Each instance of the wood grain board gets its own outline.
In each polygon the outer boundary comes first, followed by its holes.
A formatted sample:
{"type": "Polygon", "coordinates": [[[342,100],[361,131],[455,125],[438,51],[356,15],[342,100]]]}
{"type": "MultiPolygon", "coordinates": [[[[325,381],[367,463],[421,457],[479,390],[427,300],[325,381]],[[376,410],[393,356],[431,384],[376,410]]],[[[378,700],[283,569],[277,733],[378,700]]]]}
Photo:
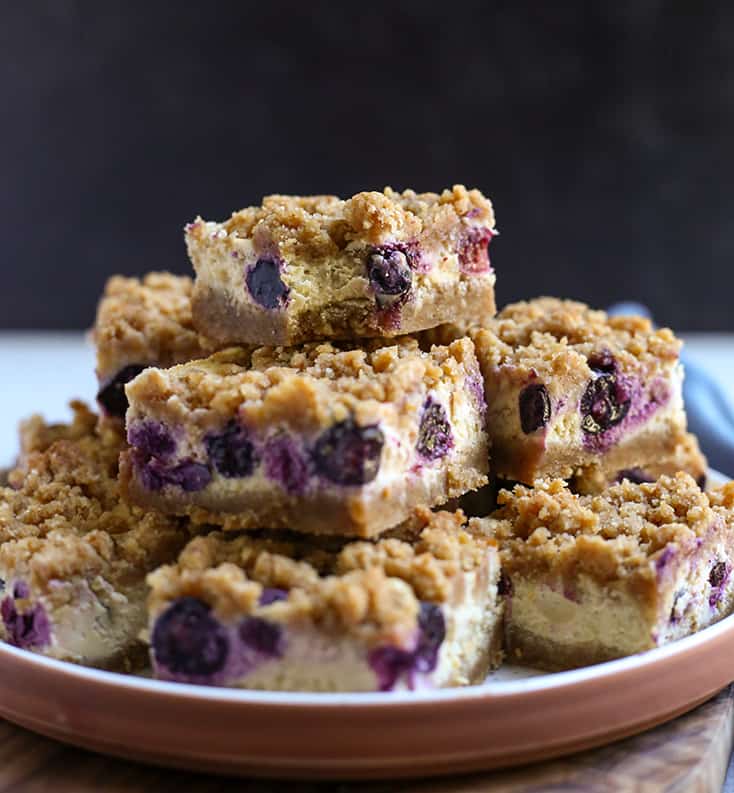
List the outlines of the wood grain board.
{"type": "Polygon", "coordinates": [[[340,783],[311,783],[232,779],[159,769],[108,758],[65,746],[4,722],[0,722],[0,793],[152,793],[156,791],[185,791],[191,793],[377,793],[633,793],[717,793],[721,790],[731,750],[734,722],[734,688],[730,687],[691,713],[641,735],[595,750],[550,762],[508,771],[443,779],[356,784],[340,783]]]}

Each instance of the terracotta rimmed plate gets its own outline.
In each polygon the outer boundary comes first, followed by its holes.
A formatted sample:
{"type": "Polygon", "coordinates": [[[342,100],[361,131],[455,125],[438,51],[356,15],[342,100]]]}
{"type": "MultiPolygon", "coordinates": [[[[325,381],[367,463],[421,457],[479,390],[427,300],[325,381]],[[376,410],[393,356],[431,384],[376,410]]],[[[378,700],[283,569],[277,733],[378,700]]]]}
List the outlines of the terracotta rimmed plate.
{"type": "Polygon", "coordinates": [[[238,774],[304,778],[372,778],[445,774],[510,766],[590,748],[649,728],[696,707],[734,679],[734,615],[693,636],[652,651],[584,669],[547,675],[508,666],[479,686],[435,692],[318,695],[254,692],[166,683],[88,669],[48,659],[0,644],[0,717],[56,739],[104,753],[181,768],[238,774]]]}

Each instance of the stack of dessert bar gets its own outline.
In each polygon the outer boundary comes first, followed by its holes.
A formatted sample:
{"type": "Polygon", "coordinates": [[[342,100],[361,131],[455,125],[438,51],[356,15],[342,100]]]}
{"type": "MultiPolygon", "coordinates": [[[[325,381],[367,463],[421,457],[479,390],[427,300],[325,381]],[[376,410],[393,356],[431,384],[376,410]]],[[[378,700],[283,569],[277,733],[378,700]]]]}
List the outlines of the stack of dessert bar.
{"type": "Polygon", "coordinates": [[[76,402],[72,424],[49,426],[35,416],[21,429],[21,456],[0,499],[0,563],[3,639],[17,646],[78,663],[136,670],[145,644],[155,676],[181,682],[286,690],[355,691],[451,686],[479,682],[507,655],[544,668],[566,668],[637,652],[692,632],[726,615],[734,605],[731,565],[734,494],[727,486],[709,495],[703,491],[707,463],[686,428],[678,339],[637,316],[613,318],[575,302],[544,298],[508,306],[495,317],[494,276],[487,251],[496,228],[491,204],[479,191],[457,186],[440,194],[365,192],[349,198],[271,196],[220,224],[196,219],[184,232],[196,279],[161,273],[109,280],[95,322],[100,417],[76,402]],[[496,495],[496,482],[523,483],[496,495]]]}

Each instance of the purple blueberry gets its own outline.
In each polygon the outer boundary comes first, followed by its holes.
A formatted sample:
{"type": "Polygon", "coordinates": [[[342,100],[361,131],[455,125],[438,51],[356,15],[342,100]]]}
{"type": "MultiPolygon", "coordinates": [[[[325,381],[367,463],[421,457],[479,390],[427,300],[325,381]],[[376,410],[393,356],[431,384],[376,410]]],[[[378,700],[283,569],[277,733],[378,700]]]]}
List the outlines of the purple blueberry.
{"type": "Polygon", "coordinates": [[[404,301],[410,292],[412,284],[412,272],[411,265],[406,248],[385,246],[371,250],[367,260],[367,271],[370,284],[375,294],[377,303],[379,308],[390,308],[404,301]]]}
{"type": "Polygon", "coordinates": [[[246,283],[253,300],[266,309],[283,308],[287,303],[290,290],[281,279],[281,268],[279,262],[268,258],[259,258],[255,265],[249,268],[246,275],[246,283]]]}
{"type": "Polygon", "coordinates": [[[440,647],[445,638],[446,633],[445,620],[441,609],[437,604],[422,602],[420,606],[418,625],[420,633],[417,646],[414,652],[414,670],[421,672],[432,672],[436,666],[440,647]]]}
{"type": "Polygon", "coordinates": [[[384,435],[377,425],[359,426],[351,417],[332,426],[323,432],[317,440],[313,452],[313,460],[316,470],[324,477],[330,481],[340,485],[362,485],[374,480],[378,473],[382,449],[384,442],[384,435]]]}
{"type": "Polygon", "coordinates": [[[265,587],[262,591],[258,603],[261,606],[266,606],[279,601],[287,600],[288,596],[288,591],[279,588],[265,587]]]}
{"type": "Polygon", "coordinates": [[[308,462],[300,446],[291,438],[284,433],[268,440],[263,451],[263,463],[266,476],[279,483],[288,493],[301,494],[305,489],[308,482],[309,473],[308,462]]]}
{"type": "Polygon", "coordinates": [[[726,581],[729,572],[728,565],[724,562],[717,562],[711,568],[709,576],[709,581],[712,588],[719,588],[726,581]]]}
{"type": "Polygon", "coordinates": [[[135,458],[135,463],[140,480],[144,487],[151,491],[157,491],[168,485],[179,487],[187,492],[197,492],[207,487],[211,480],[211,472],[208,466],[191,460],[184,460],[174,466],[169,466],[156,458],[149,458],[140,452],[135,458]]]}
{"type": "Polygon", "coordinates": [[[24,649],[39,648],[49,645],[51,638],[51,627],[45,609],[41,604],[37,604],[23,612],[19,611],[13,598],[7,595],[0,605],[0,612],[7,635],[7,640],[10,644],[24,649]]]}
{"type": "Polygon", "coordinates": [[[428,397],[423,406],[416,446],[418,453],[423,457],[429,460],[434,460],[444,457],[453,446],[453,435],[450,423],[443,405],[428,397]]]}
{"type": "Polygon", "coordinates": [[[655,480],[641,468],[635,467],[637,468],[624,469],[620,470],[617,475],[617,481],[621,482],[626,479],[633,483],[638,484],[647,483],[655,480]]]}
{"type": "Polygon", "coordinates": [[[587,360],[589,367],[594,371],[601,373],[614,374],[617,369],[617,363],[613,354],[607,350],[601,350],[590,355],[587,360]]]}
{"type": "Polygon", "coordinates": [[[590,381],[581,399],[580,408],[582,416],[582,430],[589,434],[599,434],[620,423],[627,415],[630,405],[630,400],[624,390],[620,388],[615,375],[611,374],[603,374],[590,381]]]}
{"type": "Polygon", "coordinates": [[[120,418],[124,417],[129,405],[125,391],[125,385],[139,375],[146,367],[141,364],[129,364],[122,369],[97,392],[97,401],[109,416],[120,418]]]}
{"type": "Polygon", "coordinates": [[[518,399],[521,428],[525,434],[530,434],[543,427],[547,424],[551,416],[551,403],[546,386],[540,383],[531,383],[523,388],[519,395],[518,399]]]}
{"type": "Polygon", "coordinates": [[[497,590],[498,596],[506,596],[510,597],[513,595],[514,591],[513,585],[511,580],[503,570],[498,578],[497,590]]]}
{"type": "Polygon", "coordinates": [[[409,675],[413,668],[414,661],[413,653],[388,645],[375,648],[369,652],[367,660],[369,665],[377,677],[379,691],[391,691],[399,679],[404,676],[409,675]]]}
{"type": "Polygon", "coordinates": [[[459,242],[458,255],[462,272],[470,274],[476,274],[488,271],[490,267],[488,252],[488,247],[493,235],[490,229],[483,227],[475,227],[466,231],[459,242]]]}
{"type": "Polygon", "coordinates": [[[224,627],[212,616],[209,605],[194,597],[184,597],[175,601],[157,620],[152,634],[152,646],[156,663],[174,674],[189,676],[206,676],[214,674],[224,668],[229,652],[229,642],[224,627]]]}
{"type": "Polygon", "coordinates": [[[18,581],[14,583],[12,594],[12,597],[16,599],[24,599],[28,598],[30,594],[30,590],[28,584],[24,581],[18,581]]]}
{"type": "Polygon", "coordinates": [[[245,477],[251,475],[259,462],[253,445],[246,429],[232,419],[221,432],[209,434],[205,438],[205,444],[208,455],[215,469],[223,476],[227,478],[245,477]]]}
{"type": "Polygon", "coordinates": [[[261,655],[274,658],[282,656],[284,649],[283,633],[280,626],[262,618],[254,617],[246,617],[239,626],[239,637],[244,644],[261,655]]]}
{"type": "Polygon", "coordinates": [[[133,424],[128,430],[127,436],[129,444],[135,447],[148,456],[164,459],[170,457],[176,450],[176,440],[168,427],[160,422],[152,420],[144,420],[133,424]]]}

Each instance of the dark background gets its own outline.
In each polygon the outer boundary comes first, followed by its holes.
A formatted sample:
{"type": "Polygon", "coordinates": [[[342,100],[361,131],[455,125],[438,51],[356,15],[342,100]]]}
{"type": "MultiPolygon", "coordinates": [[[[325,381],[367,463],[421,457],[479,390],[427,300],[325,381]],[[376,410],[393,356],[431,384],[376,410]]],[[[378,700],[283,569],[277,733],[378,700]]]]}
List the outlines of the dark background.
{"type": "Polygon", "coordinates": [[[458,181],[480,188],[494,199],[501,235],[491,246],[500,302],[546,293],[576,297],[600,305],[628,297],[648,302],[660,321],[681,329],[730,329],[734,233],[731,229],[734,121],[734,4],[723,2],[473,3],[440,4],[441,14],[425,1],[382,4],[244,2],[170,3],[150,2],[44,2],[4,4],[0,26],[0,223],[1,234],[0,327],[82,328],[89,325],[105,278],[113,272],[142,273],[151,269],[188,270],[181,226],[197,214],[217,220],[271,192],[349,194],[385,186],[433,191],[458,181]]]}

